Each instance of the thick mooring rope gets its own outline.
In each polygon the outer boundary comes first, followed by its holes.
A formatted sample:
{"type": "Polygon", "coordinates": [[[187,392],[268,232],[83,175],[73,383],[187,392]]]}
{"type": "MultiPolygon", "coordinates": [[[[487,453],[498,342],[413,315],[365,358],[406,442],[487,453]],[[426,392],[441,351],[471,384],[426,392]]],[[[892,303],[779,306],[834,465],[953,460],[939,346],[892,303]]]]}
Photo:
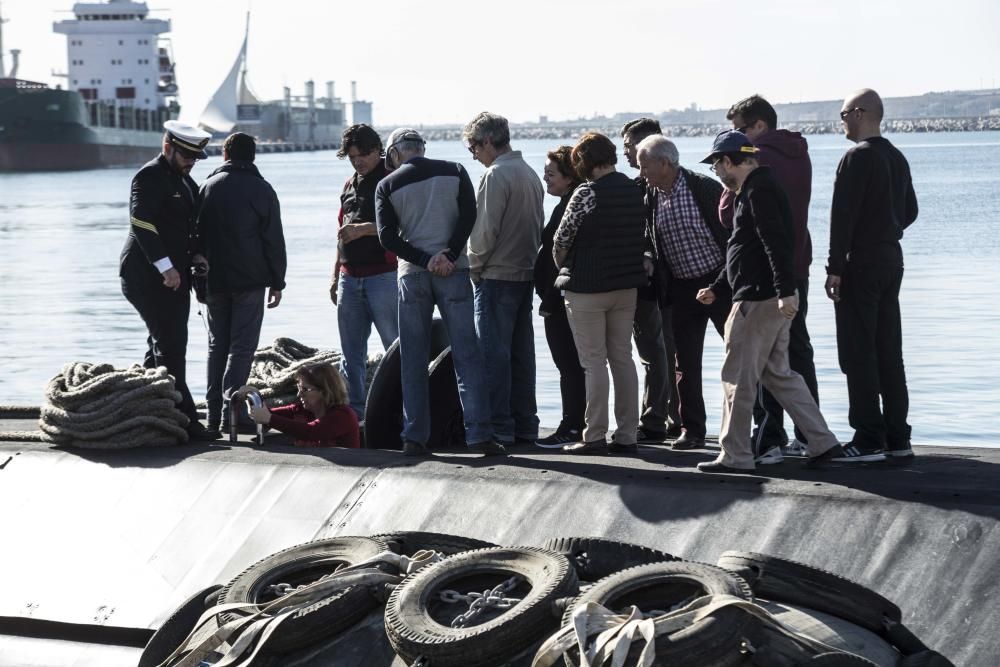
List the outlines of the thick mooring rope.
{"type": "Polygon", "coordinates": [[[188,441],[186,427],[190,420],[175,407],[181,398],[174,386],[174,381],[165,368],[146,369],[137,365],[118,371],[112,365],[75,362],[63,367],[62,372],[49,382],[45,391],[46,403],[42,406],[39,424],[46,440],[61,445],[92,449],[119,449],[182,444],[188,441]]]}

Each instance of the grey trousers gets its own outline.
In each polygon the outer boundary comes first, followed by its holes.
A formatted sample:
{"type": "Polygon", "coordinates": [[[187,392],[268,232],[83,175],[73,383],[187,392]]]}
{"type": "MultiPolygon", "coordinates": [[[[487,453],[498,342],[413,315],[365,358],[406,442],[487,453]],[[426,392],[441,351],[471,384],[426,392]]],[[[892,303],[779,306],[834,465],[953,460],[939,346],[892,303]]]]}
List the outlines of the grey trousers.
{"type": "Polygon", "coordinates": [[[755,465],[750,439],[752,417],[758,382],[772,394],[808,439],[807,452],[810,457],[818,455],[840,443],[829,429],[802,376],[790,369],[788,359],[789,332],[791,321],[783,316],[778,309],[776,297],[765,301],[741,301],[733,304],[725,325],[725,344],[726,354],[721,373],[724,397],[722,423],[719,440],[722,451],[716,461],[730,467],[752,469],[755,465]]]}
{"type": "Polygon", "coordinates": [[[207,376],[207,422],[214,426],[222,422],[223,408],[234,391],[246,384],[259,340],[265,306],[265,288],[241,292],[209,293],[207,298],[209,334],[207,376]]]}
{"type": "Polygon", "coordinates": [[[582,366],[585,372],[587,397],[583,438],[587,442],[605,439],[609,427],[608,404],[610,390],[607,369],[609,364],[615,391],[616,442],[620,444],[635,444],[639,420],[638,377],[632,358],[632,327],[636,304],[636,288],[594,294],[565,292],[566,311],[582,366]]]}

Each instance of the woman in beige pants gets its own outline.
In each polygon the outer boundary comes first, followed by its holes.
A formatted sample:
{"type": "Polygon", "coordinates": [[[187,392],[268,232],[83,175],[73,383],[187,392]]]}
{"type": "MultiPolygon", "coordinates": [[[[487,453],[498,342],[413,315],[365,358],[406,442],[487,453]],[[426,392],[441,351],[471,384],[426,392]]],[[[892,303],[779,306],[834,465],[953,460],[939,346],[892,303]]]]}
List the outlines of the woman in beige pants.
{"type": "Polygon", "coordinates": [[[587,181],[574,191],[554,237],[553,257],[560,270],[555,286],[563,290],[567,314],[586,379],[586,425],[581,442],[565,446],[563,450],[571,454],[607,453],[608,408],[609,388],[607,368],[610,364],[615,390],[615,413],[617,428],[610,451],[635,452],[639,413],[638,378],[632,358],[631,341],[637,289],[647,283],[648,277],[644,264],[645,240],[645,208],[642,189],[635,181],[616,171],[616,147],[605,135],[587,132],[573,148],[572,161],[578,175],[587,181]]]}

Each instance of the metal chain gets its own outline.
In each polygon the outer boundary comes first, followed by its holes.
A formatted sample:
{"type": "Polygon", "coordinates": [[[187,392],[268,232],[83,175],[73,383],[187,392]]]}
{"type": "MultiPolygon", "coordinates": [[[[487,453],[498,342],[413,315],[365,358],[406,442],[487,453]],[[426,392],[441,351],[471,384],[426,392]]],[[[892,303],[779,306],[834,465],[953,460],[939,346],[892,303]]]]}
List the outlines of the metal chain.
{"type": "Polygon", "coordinates": [[[488,608],[508,610],[523,599],[507,597],[506,594],[514,590],[521,581],[520,577],[514,576],[492,588],[481,593],[473,592],[464,595],[454,590],[444,590],[439,593],[439,600],[449,604],[461,602],[469,604],[469,609],[451,622],[451,628],[463,628],[470,621],[478,617],[488,608]]]}

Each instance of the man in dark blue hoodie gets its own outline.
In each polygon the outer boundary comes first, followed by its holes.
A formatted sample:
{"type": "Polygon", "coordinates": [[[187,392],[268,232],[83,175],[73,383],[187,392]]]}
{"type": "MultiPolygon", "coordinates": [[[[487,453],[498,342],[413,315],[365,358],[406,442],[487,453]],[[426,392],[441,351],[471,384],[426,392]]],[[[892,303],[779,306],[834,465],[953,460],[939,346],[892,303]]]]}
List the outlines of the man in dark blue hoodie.
{"type": "MultiPolygon", "coordinates": [[[[198,242],[211,267],[207,277],[207,297],[209,333],[207,393],[208,429],[228,428],[228,403],[231,393],[246,383],[259,339],[267,291],[267,308],[278,307],[285,284],[286,256],[278,199],[273,189],[254,165],[255,141],[245,133],[235,133],[226,139],[223,146],[224,164],[213,172],[200,188],[197,224],[198,242]]],[[[248,417],[240,426],[247,428],[256,428],[248,417]]]]}
{"type": "Polygon", "coordinates": [[[756,158],[757,150],[743,133],[733,130],[721,133],[714,142],[711,154],[702,161],[709,164],[729,191],[738,192],[733,220],[733,231],[727,244],[725,268],[709,287],[698,291],[697,299],[704,304],[712,304],[718,296],[732,292],[732,305],[725,327],[726,356],[721,371],[724,395],[723,416],[719,439],[721,451],[716,460],[697,464],[700,471],[736,473],[753,471],[756,462],[749,441],[752,408],[759,383],[769,389],[807,437],[808,466],[884,460],[882,455],[862,455],[844,449],[829,429],[801,376],[790,369],[787,354],[790,324],[799,307],[792,268],[793,224],[787,197],[768,167],[761,167],[756,158]]]}
{"type": "MultiPolygon", "coordinates": [[[[753,95],[732,105],[727,114],[734,128],[744,133],[756,147],[758,164],[770,167],[772,175],[786,193],[790,207],[794,232],[793,259],[793,274],[799,300],[798,310],[791,324],[788,348],[789,364],[791,369],[802,376],[814,400],[819,403],[814,354],[806,324],[809,286],[809,269],[812,259],[812,248],[808,225],[808,214],[811,195],[812,168],[806,140],[800,133],[777,128],[777,115],[771,104],[760,95],[753,95]]],[[[782,450],[789,440],[783,424],[783,409],[768,391],[761,386],[754,407],[755,429],[752,436],[752,446],[757,464],[779,463],[783,460],[782,450]]],[[[719,212],[722,223],[731,229],[737,194],[727,190],[722,196],[719,212]]],[[[795,441],[789,451],[804,454],[805,435],[796,428],[795,441]]]]}

